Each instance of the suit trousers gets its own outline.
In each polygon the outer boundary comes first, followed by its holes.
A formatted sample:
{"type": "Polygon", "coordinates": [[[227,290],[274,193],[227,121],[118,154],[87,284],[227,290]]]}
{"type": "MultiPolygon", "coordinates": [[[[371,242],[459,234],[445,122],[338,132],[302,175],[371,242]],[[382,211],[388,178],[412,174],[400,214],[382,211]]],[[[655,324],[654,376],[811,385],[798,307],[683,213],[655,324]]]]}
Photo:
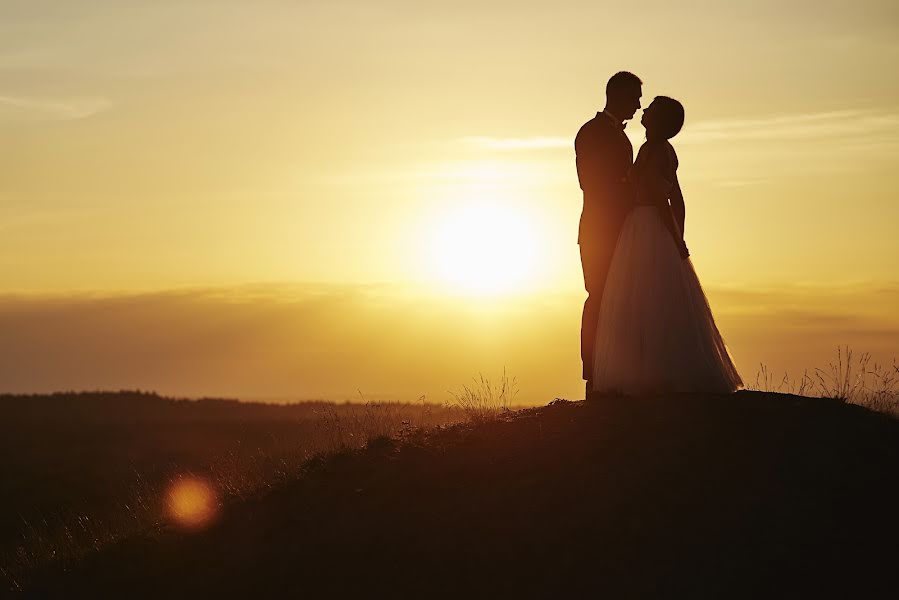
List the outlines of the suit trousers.
{"type": "Polygon", "coordinates": [[[583,380],[592,380],[594,347],[596,341],[601,301],[614,250],[615,244],[606,242],[601,244],[580,244],[580,254],[586,289],[588,296],[584,304],[581,328],[581,355],[583,366],[583,380]]]}

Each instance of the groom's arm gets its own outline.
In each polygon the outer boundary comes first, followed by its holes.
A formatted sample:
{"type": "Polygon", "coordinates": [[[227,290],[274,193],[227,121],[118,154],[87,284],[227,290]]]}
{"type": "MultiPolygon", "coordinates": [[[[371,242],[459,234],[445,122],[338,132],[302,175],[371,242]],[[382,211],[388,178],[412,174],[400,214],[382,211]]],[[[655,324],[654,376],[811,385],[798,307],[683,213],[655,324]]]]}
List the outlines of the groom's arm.
{"type": "Polygon", "coordinates": [[[582,130],[575,139],[576,164],[580,187],[585,193],[604,193],[612,182],[610,171],[609,149],[608,142],[600,128],[592,130],[582,130]]]}

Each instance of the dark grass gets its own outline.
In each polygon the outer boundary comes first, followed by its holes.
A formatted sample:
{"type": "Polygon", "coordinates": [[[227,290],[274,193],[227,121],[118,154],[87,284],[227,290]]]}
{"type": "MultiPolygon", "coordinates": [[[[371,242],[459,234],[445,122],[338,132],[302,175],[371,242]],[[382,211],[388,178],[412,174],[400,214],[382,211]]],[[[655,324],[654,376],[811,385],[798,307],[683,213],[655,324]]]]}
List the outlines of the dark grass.
{"type": "Polygon", "coordinates": [[[508,413],[492,421],[418,433],[401,442],[381,437],[364,449],[344,451],[308,462],[301,476],[266,493],[229,505],[221,519],[206,532],[187,534],[169,530],[131,537],[75,564],[56,564],[36,575],[30,590],[41,597],[435,597],[652,598],[895,597],[899,552],[899,421],[841,401],[759,392],[741,392],[731,396],[675,396],[644,398],[609,398],[588,402],[555,402],[546,407],[508,413]]]}
{"type": "Polygon", "coordinates": [[[186,474],[199,475],[212,483],[225,503],[263,492],[282,481],[295,480],[304,462],[319,454],[363,446],[370,437],[408,433],[414,429],[463,420],[462,411],[429,404],[335,404],[322,402],[270,405],[219,399],[173,400],[150,392],[72,392],[49,395],[0,395],[0,575],[5,575],[4,588],[26,585],[32,571],[53,558],[67,562],[138,532],[166,528],[165,491],[171,482],[186,474]]]}

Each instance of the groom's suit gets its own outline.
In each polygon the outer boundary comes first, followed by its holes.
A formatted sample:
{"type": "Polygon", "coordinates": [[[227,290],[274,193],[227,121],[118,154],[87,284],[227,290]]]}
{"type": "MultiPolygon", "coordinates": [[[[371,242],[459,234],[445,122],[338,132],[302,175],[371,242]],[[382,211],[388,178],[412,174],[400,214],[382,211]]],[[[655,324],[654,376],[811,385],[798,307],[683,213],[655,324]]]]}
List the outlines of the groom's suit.
{"type": "Polygon", "coordinates": [[[584,195],[584,205],[580,220],[578,239],[586,289],[588,297],[584,304],[581,333],[581,352],[584,380],[592,380],[593,356],[601,299],[612,256],[624,218],[633,205],[633,192],[626,175],[633,162],[633,147],[624,132],[622,123],[605,112],[601,112],[581,127],[575,139],[576,163],[579,182],[584,195]]]}

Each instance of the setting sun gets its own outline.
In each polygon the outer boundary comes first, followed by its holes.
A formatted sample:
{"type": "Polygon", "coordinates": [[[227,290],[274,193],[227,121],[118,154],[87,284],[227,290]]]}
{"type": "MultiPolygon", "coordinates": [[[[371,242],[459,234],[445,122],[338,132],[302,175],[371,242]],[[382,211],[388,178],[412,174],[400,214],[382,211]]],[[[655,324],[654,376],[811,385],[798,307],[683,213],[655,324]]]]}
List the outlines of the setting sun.
{"type": "Polygon", "coordinates": [[[523,211],[514,207],[484,201],[480,203],[472,203],[452,209],[440,217],[430,236],[430,252],[428,258],[428,268],[438,282],[458,293],[476,295],[490,295],[510,292],[532,285],[537,276],[538,256],[536,229],[530,217],[523,211]]]}

